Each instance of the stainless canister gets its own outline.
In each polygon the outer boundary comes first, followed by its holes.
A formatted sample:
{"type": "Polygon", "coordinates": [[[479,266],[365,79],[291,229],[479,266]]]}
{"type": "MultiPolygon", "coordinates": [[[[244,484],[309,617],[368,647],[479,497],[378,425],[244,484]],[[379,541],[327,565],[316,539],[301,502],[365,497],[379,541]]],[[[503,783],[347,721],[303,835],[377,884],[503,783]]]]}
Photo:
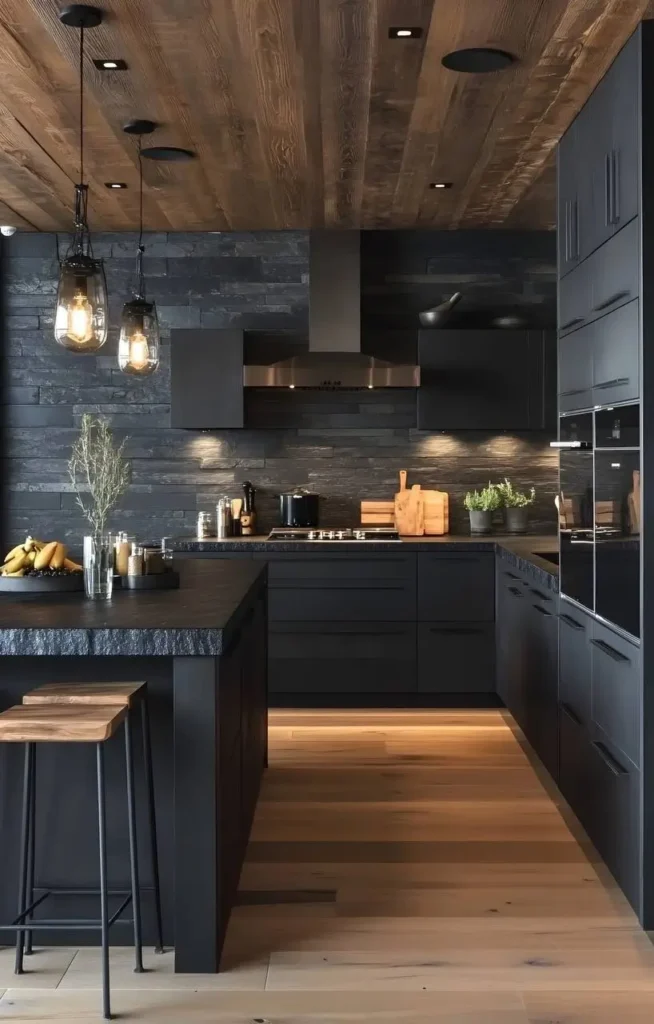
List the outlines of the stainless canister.
{"type": "Polygon", "coordinates": [[[233,535],[233,521],[231,505],[231,500],[227,495],[219,500],[216,509],[216,536],[219,538],[225,538],[233,535]]]}
{"type": "Polygon", "coordinates": [[[205,539],[212,535],[212,518],[211,513],[204,511],[199,511],[197,518],[197,529],[196,531],[198,539],[205,539]]]}

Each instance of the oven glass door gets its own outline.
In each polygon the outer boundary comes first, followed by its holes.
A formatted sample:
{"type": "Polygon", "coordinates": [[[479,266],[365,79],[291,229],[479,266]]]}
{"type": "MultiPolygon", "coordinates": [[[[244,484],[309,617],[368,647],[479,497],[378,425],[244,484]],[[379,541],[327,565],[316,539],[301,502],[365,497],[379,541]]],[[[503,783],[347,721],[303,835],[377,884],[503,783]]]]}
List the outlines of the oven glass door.
{"type": "Polygon", "coordinates": [[[640,450],[616,450],[597,450],[595,454],[595,529],[596,551],[595,611],[601,617],[621,628],[635,638],[640,638],[640,536],[641,514],[640,489],[640,450]]]}
{"type": "Polygon", "coordinates": [[[560,548],[560,588],[562,593],[592,611],[594,604],[594,552],[593,457],[592,444],[593,430],[592,413],[560,418],[560,442],[579,444],[583,447],[560,448],[560,484],[559,507],[560,548]]]}

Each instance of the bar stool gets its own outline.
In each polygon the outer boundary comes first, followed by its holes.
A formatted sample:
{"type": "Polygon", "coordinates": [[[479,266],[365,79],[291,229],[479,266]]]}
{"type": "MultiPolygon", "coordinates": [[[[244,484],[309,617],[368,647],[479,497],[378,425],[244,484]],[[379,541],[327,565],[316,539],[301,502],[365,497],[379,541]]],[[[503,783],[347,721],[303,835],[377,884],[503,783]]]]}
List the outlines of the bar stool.
{"type": "Polygon", "coordinates": [[[131,734],[126,706],[43,705],[17,705],[0,714],[0,742],[25,743],[18,914],[10,925],[0,925],[0,931],[16,931],[15,974],[23,974],[24,936],[30,936],[33,928],[41,930],[84,929],[101,930],[102,964],[103,1017],[110,1020],[109,929],[114,923],[133,924],[136,971],[143,972],[141,940],[140,899],[131,734]],[[36,745],[54,742],[77,743],[94,743],[96,750],[97,797],[99,850],[99,889],[92,892],[100,896],[100,919],[32,919],[33,911],[51,895],[79,895],[81,891],[74,889],[47,890],[40,898],[28,900],[29,871],[34,859],[34,822],[36,745]],[[124,722],[131,881],[131,891],[108,891],[107,880],[105,778],[104,745],[117,731],[124,722]],[[117,910],[109,917],[108,895],[124,897],[117,910]],[[131,902],[133,911],[132,920],[117,920],[131,902]]]}
{"type": "MultiPolygon", "coordinates": [[[[135,704],[139,704],[142,732],[142,745],[144,761],[144,773],[147,796],[149,836],[153,885],[157,945],[154,953],[164,953],[155,798],[147,685],[143,680],[122,682],[90,683],[51,683],[40,686],[23,696],[23,705],[90,706],[113,706],[125,708],[130,728],[135,704]]],[[[33,898],[34,878],[33,856],[31,851],[29,862],[29,879],[28,886],[33,898]]],[[[32,951],[31,933],[27,939],[25,953],[29,955],[32,951]]],[[[32,821],[31,832],[33,836],[34,826],[32,821]]],[[[29,849],[33,852],[33,843],[29,849]]]]}

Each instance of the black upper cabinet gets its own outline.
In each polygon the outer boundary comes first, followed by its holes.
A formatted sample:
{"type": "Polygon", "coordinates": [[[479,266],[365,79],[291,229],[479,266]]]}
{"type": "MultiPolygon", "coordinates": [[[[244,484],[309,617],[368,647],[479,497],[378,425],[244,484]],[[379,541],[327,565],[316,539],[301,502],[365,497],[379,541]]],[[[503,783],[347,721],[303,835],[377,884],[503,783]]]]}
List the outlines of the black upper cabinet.
{"type": "Polygon", "coordinates": [[[171,426],[175,428],[209,429],[228,428],[242,428],[244,423],[243,374],[243,332],[238,330],[196,329],[171,330],[171,426]]]}
{"type": "Polygon", "coordinates": [[[459,429],[522,430],[541,429],[553,426],[555,418],[555,334],[546,330],[428,330],[419,332],[419,358],[421,370],[421,385],[418,391],[417,422],[420,429],[455,430],[459,429]]]}
{"type": "MultiPolygon", "coordinates": [[[[559,275],[563,277],[635,217],[639,210],[639,148],[638,143],[640,48],[640,33],[635,33],[625,46],[580,113],[563,137],[558,150],[558,194],[557,215],[559,275]]],[[[561,316],[562,323],[567,322],[567,317],[561,316]]]]}

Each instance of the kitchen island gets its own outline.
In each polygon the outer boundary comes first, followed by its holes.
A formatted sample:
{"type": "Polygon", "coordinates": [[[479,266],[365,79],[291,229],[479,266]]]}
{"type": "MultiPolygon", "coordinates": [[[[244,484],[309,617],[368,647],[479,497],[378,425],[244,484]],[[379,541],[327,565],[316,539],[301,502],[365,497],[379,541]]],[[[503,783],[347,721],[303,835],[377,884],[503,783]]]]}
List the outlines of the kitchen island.
{"type": "MultiPolygon", "coordinates": [[[[81,594],[20,598],[0,594],[0,652],[3,656],[0,695],[3,709],[20,702],[24,693],[46,682],[95,682],[145,680],[148,685],[156,793],[165,943],[175,946],[175,969],[179,972],[216,972],[219,968],[223,939],[234,898],[267,753],[267,571],[263,563],[200,560],[181,563],[179,590],[117,591],[110,602],[90,602],[81,594]]],[[[51,744],[38,749],[37,776],[36,887],[97,888],[97,838],[92,746],[51,744]]],[[[4,865],[0,882],[0,917],[6,922],[15,914],[22,759],[20,744],[0,746],[0,844],[4,865]]],[[[119,736],[106,744],[109,888],[128,888],[129,862],[124,790],[124,756],[119,736]]],[[[138,748],[136,752],[138,823],[145,942],[154,944],[152,880],[147,848],[147,822],[143,776],[138,748]]],[[[95,913],[87,897],[61,897],[61,916],[86,917],[95,913]]],[[[47,933],[47,943],[88,943],[88,932],[47,933]]],[[[130,928],[114,928],[111,942],[131,941],[130,928]]],[[[45,941],[36,928],[35,943],[45,941]]]]}

